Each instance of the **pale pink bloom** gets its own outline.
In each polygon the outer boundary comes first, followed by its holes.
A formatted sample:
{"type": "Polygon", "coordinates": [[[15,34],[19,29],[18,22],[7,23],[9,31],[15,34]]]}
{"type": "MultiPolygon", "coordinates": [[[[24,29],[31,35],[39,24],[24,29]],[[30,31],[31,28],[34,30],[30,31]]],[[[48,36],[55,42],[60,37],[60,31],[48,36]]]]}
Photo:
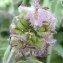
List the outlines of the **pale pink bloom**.
{"type": "Polygon", "coordinates": [[[36,11],[39,9],[40,5],[39,4],[40,0],[33,0],[33,5],[36,11]]]}
{"type": "Polygon", "coordinates": [[[46,43],[50,45],[52,45],[56,43],[56,41],[57,40],[53,39],[52,34],[48,34],[50,35],[47,35],[43,38],[41,40],[46,43]]]}
{"type": "Polygon", "coordinates": [[[16,26],[17,22],[17,17],[14,17],[12,21],[12,24],[13,22],[16,26]]]}
{"type": "Polygon", "coordinates": [[[15,28],[15,24],[12,23],[9,28],[10,30],[11,35],[12,34],[16,34],[16,32],[14,28],[15,28]]]}
{"type": "MultiPolygon", "coordinates": [[[[15,37],[17,37],[20,40],[23,41],[26,44],[22,46],[21,47],[19,51],[21,50],[22,53],[23,53],[24,57],[26,53],[30,52],[29,54],[31,54],[32,51],[32,54],[33,56],[39,56],[39,57],[42,56],[42,57],[47,55],[48,48],[51,45],[55,44],[56,41],[55,39],[52,39],[53,37],[52,36],[53,36],[53,33],[50,31],[49,30],[52,30],[55,31],[55,28],[56,28],[56,23],[57,23],[57,20],[54,15],[50,11],[47,10],[48,9],[40,8],[40,5],[39,5],[39,0],[34,0],[33,6],[30,7],[25,7],[25,6],[19,6],[18,10],[19,10],[20,14],[19,16],[21,16],[22,19],[25,19],[27,21],[28,20],[30,22],[30,25],[34,28],[35,31],[36,31],[37,27],[41,27],[43,24],[45,20],[47,23],[49,23],[49,27],[48,28],[49,28],[47,32],[49,32],[50,34],[47,34],[44,37],[42,37],[41,38],[39,37],[40,40],[41,40],[41,42],[44,42],[44,45],[40,48],[34,46],[34,47],[30,45],[26,45],[29,44],[28,41],[27,37],[29,34],[32,34],[28,31],[20,35],[17,35],[15,30],[15,27],[17,23],[17,20],[18,18],[14,18],[10,26],[10,32],[12,35],[14,34],[15,37]],[[27,42],[27,44],[25,42],[27,42]],[[25,46],[27,46],[25,47],[25,46]],[[31,51],[31,52],[30,51],[31,51]]],[[[40,31],[40,30],[39,30],[40,31]]],[[[32,32],[33,33],[33,32],[32,32]]],[[[35,32],[34,32],[35,33],[35,32]]],[[[31,40],[31,39],[30,39],[31,40]]]]}

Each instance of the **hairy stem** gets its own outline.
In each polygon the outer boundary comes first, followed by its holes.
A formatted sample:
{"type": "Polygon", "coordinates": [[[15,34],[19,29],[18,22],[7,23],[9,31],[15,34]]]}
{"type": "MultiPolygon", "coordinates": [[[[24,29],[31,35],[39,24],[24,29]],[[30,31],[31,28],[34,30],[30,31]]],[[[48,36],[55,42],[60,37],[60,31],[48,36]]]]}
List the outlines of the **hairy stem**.
{"type": "Polygon", "coordinates": [[[15,49],[13,47],[10,53],[9,57],[7,61],[7,63],[11,63],[11,60],[14,55],[15,49]]]}

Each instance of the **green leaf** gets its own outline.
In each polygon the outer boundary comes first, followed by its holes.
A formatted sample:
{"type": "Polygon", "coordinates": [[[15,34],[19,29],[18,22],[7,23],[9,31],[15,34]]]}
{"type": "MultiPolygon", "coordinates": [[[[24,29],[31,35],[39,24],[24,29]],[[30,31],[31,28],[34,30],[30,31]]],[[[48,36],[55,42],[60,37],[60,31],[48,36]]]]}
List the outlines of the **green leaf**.
{"type": "Polygon", "coordinates": [[[56,35],[54,35],[55,39],[57,39],[58,44],[59,43],[63,42],[63,31],[59,31],[59,33],[58,31],[56,35]]]}
{"type": "Polygon", "coordinates": [[[62,57],[63,57],[63,47],[60,46],[62,45],[56,44],[53,48],[58,54],[59,55],[62,57]]]}
{"type": "Polygon", "coordinates": [[[47,61],[48,59],[47,63],[63,63],[63,47],[62,49],[61,45],[57,44],[53,46],[52,49],[50,49],[49,53],[51,54],[47,57],[47,61]],[[52,53],[50,53],[50,52],[51,52],[52,53]]]}
{"type": "Polygon", "coordinates": [[[19,63],[43,63],[39,61],[35,59],[36,60],[32,59],[30,60],[22,61],[16,62],[19,63]]]}

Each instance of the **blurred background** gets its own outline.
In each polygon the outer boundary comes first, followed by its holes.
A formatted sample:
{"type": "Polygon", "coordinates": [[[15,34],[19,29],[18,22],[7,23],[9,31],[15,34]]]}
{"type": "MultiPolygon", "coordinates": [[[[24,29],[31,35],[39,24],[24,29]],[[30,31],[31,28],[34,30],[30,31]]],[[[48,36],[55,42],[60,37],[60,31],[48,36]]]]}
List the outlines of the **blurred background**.
{"type": "MultiPolygon", "coordinates": [[[[57,17],[58,21],[56,30],[57,32],[58,33],[54,35],[54,38],[58,40],[57,41],[55,45],[50,47],[48,51],[49,55],[46,57],[42,58],[38,58],[39,60],[44,62],[45,63],[63,63],[63,0],[41,0],[40,4],[42,7],[46,6],[44,7],[48,7],[51,12],[57,17]]],[[[31,6],[29,5],[33,3],[31,3],[32,0],[4,0],[0,0],[0,63],[2,63],[2,59],[5,51],[9,44],[8,39],[10,35],[9,28],[10,23],[11,23],[14,16],[18,15],[18,8],[20,4],[21,6],[22,1],[24,2],[23,3],[27,6],[31,6]]]]}

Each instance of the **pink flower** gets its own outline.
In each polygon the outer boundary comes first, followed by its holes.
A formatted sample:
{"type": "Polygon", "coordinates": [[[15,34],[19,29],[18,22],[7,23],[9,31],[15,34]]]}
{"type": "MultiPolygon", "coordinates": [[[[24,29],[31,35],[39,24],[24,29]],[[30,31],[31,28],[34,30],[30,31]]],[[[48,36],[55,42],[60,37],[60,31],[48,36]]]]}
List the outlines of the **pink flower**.
{"type": "MultiPolygon", "coordinates": [[[[15,37],[19,40],[21,40],[21,42],[25,43],[21,45],[21,47],[20,45],[18,49],[19,51],[18,52],[22,53],[22,55],[26,56],[27,53],[27,56],[29,52],[29,56],[31,53],[33,56],[37,56],[41,57],[42,55],[42,57],[47,55],[48,47],[51,45],[55,44],[56,40],[54,39],[53,39],[52,35],[53,37],[53,33],[50,31],[55,31],[57,20],[53,14],[49,11],[48,11],[47,7],[41,8],[39,4],[39,0],[34,0],[34,2],[32,6],[31,7],[19,6],[18,11],[19,9],[20,15],[18,16],[22,18],[21,19],[23,19],[29,22],[30,24],[33,28],[29,27],[30,28],[25,28],[27,27],[29,26],[24,27],[26,26],[23,26],[27,24],[28,23],[25,24],[24,22],[20,22],[21,24],[18,23],[17,28],[20,24],[22,28],[20,29],[19,27],[20,30],[19,31],[22,29],[24,31],[20,31],[23,32],[20,36],[18,33],[20,32],[16,33],[18,32],[14,30],[17,30],[15,28],[18,21],[18,19],[17,17],[14,18],[10,26],[10,32],[12,36],[13,37],[15,37]],[[36,45],[40,44],[41,45],[41,47],[40,48],[36,46],[36,45]],[[38,43],[37,43],[36,42],[36,39],[38,39],[40,40],[37,40],[38,42],[38,43]],[[34,45],[30,45],[33,43],[34,41],[34,45]],[[41,44],[41,43],[39,43],[39,42],[43,42],[42,43],[42,46],[41,44]],[[45,29],[44,30],[44,31],[41,30],[45,29]],[[32,33],[33,36],[31,36],[32,33]],[[42,35],[44,36],[41,36],[42,35]],[[29,38],[30,37],[32,38],[29,38]]],[[[19,20],[19,22],[20,21],[22,20],[19,20]]]]}
{"type": "Polygon", "coordinates": [[[15,28],[15,24],[12,23],[9,28],[10,30],[11,35],[12,34],[16,34],[16,32],[14,28],[15,28]]]}
{"type": "Polygon", "coordinates": [[[44,21],[51,22],[55,22],[56,20],[56,18],[54,16],[50,11],[42,9],[38,9],[38,19],[39,19],[41,20],[38,20],[43,22],[44,21]]]}
{"type": "MultiPolygon", "coordinates": [[[[37,15],[34,14],[36,13],[29,13],[29,16],[28,14],[30,21],[30,22],[33,27],[42,26],[42,23],[45,21],[49,23],[50,21],[50,29],[51,27],[55,29],[57,19],[54,17],[52,13],[46,10],[42,9],[38,9],[37,15]]],[[[34,10],[34,12],[35,12],[35,11],[34,10]]]]}
{"type": "Polygon", "coordinates": [[[17,17],[14,17],[12,21],[12,23],[17,24],[17,17]]]}
{"type": "Polygon", "coordinates": [[[54,39],[52,39],[52,34],[48,34],[50,35],[47,35],[43,38],[41,39],[43,43],[44,42],[47,44],[51,45],[56,43],[56,40],[54,39]]]}
{"type": "Polygon", "coordinates": [[[39,9],[40,5],[39,4],[40,0],[34,0],[33,3],[33,5],[36,11],[39,9]]]}
{"type": "Polygon", "coordinates": [[[30,20],[31,25],[35,28],[38,26],[42,26],[42,22],[40,21],[36,18],[35,17],[34,15],[31,15],[30,20]]]}

